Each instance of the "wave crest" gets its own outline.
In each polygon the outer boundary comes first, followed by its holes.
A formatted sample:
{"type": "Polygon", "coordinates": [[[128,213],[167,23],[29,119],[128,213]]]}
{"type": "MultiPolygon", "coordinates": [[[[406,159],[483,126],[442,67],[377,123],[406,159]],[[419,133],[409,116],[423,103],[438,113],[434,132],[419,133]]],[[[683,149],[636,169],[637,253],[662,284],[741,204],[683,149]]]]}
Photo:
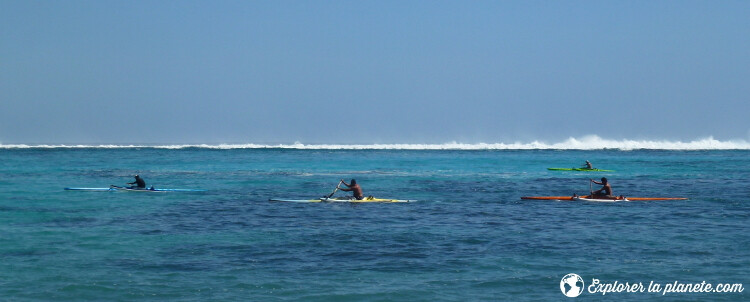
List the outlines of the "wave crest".
{"type": "Polygon", "coordinates": [[[687,142],[663,140],[617,140],[603,139],[595,135],[591,135],[578,138],[571,137],[561,142],[555,143],[548,143],[539,141],[506,143],[477,143],[473,144],[453,142],[440,144],[305,144],[298,142],[291,144],[186,144],[164,145],[137,145],[133,144],[125,145],[110,144],[90,145],[41,144],[37,145],[17,144],[0,144],[0,148],[9,149],[46,148],[50,149],[61,148],[75,149],[90,148],[112,149],[127,148],[180,149],[191,148],[216,149],[292,149],[315,150],[596,150],[605,149],[636,150],[640,149],[653,150],[750,150],[750,143],[744,140],[736,140],[720,141],[711,137],[699,139],[687,142]]]}

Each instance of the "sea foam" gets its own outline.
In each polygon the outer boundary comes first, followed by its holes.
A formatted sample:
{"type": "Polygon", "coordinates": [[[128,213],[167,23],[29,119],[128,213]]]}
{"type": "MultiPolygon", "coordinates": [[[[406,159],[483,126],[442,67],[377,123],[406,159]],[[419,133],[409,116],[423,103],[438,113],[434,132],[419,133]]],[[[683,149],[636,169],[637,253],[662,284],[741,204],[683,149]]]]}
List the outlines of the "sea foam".
{"type": "Polygon", "coordinates": [[[709,137],[685,142],[681,141],[661,140],[634,140],[628,139],[618,140],[601,138],[595,134],[578,138],[571,137],[563,141],[550,143],[542,141],[499,143],[465,143],[453,142],[438,144],[304,144],[300,142],[289,144],[257,144],[253,143],[239,144],[174,144],[168,145],[150,144],[102,144],[98,145],[74,144],[0,144],[0,148],[7,149],[46,148],[54,149],[59,148],[100,148],[104,149],[121,148],[183,149],[188,148],[221,149],[293,149],[316,150],[537,150],[599,150],[603,149],[634,150],[642,149],[653,150],[750,150],[750,142],[743,140],[730,140],[722,141],[709,137]]]}

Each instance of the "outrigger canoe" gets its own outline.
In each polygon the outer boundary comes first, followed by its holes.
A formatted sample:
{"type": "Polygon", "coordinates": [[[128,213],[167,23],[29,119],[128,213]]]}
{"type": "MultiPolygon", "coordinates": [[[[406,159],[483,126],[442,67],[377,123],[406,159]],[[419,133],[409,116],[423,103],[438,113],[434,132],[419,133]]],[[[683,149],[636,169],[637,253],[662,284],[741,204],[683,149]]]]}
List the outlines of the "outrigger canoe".
{"type": "Polygon", "coordinates": [[[140,192],[204,192],[207,190],[199,189],[163,189],[149,188],[137,189],[125,187],[115,186],[114,185],[107,188],[103,188],[83,187],[77,188],[79,187],[70,187],[64,188],[64,190],[73,191],[117,191],[140,192]]]}
{"type": "Polygon", "coordinates": [[[595,169],[581,168],[547,168],[548,170],[557,171],[575,171],[594,172],[614,172],[614,170],[609,170],[599,169],[593,168],[595,169]]]}
{"type": "Polygon", "coordinates": [[[283,199],[269,199],[269,201],[280,202],[298,202],[302,203],[315,202],[341,202],[356,203],[379,202],[385,203],[408,202],[413,202],[417,200],[408,200],[388,199],[384,199],[371,197],[367,197],[361,200],[346,198],[347,197],[327,198],[322,198],[305,200],[283,199]]]}
{"type": "Polygon", "coordinates": [[[585,195],[583,196],[529,196],[521,197],[521,199],[526,200],[547,200],[570,201],[582,201],[605,202],[630,201],[653,201],[676,200],[686,200],[689,198],[673,197],[626,197],[620,196],[611,198],[595,197],[592,198],[590,195],[585,195]]]}

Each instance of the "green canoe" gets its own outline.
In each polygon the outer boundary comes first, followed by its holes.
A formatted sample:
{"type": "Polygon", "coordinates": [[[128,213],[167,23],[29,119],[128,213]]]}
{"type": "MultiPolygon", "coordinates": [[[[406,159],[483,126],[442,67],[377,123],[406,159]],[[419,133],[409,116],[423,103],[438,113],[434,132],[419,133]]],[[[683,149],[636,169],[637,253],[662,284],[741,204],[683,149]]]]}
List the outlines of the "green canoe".
{"type": "Polygon", "coordinates": [[[548,170],[559,171],[575,171],[594,172],[614,172],[614,170],[593,169],[584,168],[548,168],[548,170]]]}

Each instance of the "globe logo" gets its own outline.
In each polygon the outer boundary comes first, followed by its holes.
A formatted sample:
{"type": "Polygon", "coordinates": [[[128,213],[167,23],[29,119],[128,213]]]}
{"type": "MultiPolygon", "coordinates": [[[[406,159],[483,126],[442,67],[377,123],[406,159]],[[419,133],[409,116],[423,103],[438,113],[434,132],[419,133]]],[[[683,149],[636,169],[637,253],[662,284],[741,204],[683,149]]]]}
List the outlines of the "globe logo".
{"type": "Polygon", "coordinates": [[[561,279],[560,284],[560,288],[563,294],[568,297],[577,297],[582,293],[584,288],[584,284],[583,280],[579,275],[575,274],[567,274],[561,279]]]}

